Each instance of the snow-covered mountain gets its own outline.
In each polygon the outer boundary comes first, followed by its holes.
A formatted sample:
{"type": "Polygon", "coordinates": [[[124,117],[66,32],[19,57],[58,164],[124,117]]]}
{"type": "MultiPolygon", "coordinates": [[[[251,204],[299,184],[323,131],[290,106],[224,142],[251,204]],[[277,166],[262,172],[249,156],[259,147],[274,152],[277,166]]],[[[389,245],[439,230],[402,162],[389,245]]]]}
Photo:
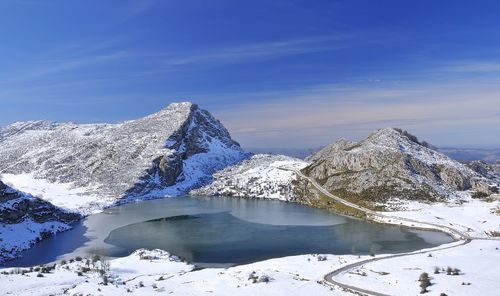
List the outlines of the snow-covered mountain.
{"type": "Polygon", "coordinates": [[[203,187],[190,192],[194,195],[218,195],[242,197],[253,198],[271,198],[283,200],[294,200],[296,196],[293,193],[292,182],[297,179],[292,169],[303,169],[308,163],[300,159],[290,157],[281,155],[258,154],[238,164],[226,168],[214,174],[214,181],[203,187]]]}
{"type": "Polygon", "coordinates": [[[10,125],[0,130],[0,170],[2,180],[21,190],[41,197],[60,207],[86,212],[100,209],[105,206],[131,199],[183,194],[194,188],[210,182],[212,173],[249,157],[231,137],[223,125],[208,112],[191,103],[174,103],[156,113],[140,119],[114,124],[81,124],[40,121],[18,122],[10,125]]]}
{"type": "Polygon", "coordinates": [[[306,159],[312,163],[301,171],[314,178],[321,184],[330,191],[344,197],[353,197],[371,201],[383,202],[391,198],[397,198],[432,201],[443,200],[456,196],[456,192],[468,190],[490,193],[491,186],[495,186],[495,181],[484,177],[463,164],[456,161],[430,148],[428,144],[419,142],[416,137],[402,130],[391,128],[386,128],[373,133],[366,139],[358,143],[341,140],[325,148],[306,159]]]}
{"type": "Polygon", "coordinates": [[[19,252],[30,247],[36,242],[44,238],[49,237],[58,232],[67,230],[71,228],[69,224],[80,219],[79,215],[60,209],[41,199],[16,190],[6,185],[0,181],[0,263],[9,259],[15,258],[19,252]]]}
{"type": "Polygon", "coordinates": [[[421,142],[414,136],[400,129],[386,128],[377,131],[359,143],[342,139],[310,156],[305,161],[281,155],[258,154],[242,162],[214,174],[214,181],[204,187],[193,190],[190,194],[209,195],[220,195],[255,198],[274,198],[305,203],[322,207],[310,199],[318,194],[307,184],[304,179],[298,178],[292,169],[298,169],[316,180],[331,192],[348,199],[383,203],[392,198],[425,201],[441,201],[460,196],[462,192],[469,190],[481,193],[474,196],[484,196],[497,192],[500,178],[494,172],[492,166],[484,163],[467,166],[440,153],[427,143],[421,142]]]}

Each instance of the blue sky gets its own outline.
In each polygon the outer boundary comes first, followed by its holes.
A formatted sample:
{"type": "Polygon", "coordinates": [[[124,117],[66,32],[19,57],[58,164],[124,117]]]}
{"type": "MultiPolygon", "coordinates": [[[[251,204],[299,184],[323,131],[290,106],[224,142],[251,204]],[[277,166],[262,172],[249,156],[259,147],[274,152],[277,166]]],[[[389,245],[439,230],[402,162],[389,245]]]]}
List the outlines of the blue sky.
{"type": "Polygon", "coordinates": [[[247,147],[279,147],[300,148],[324,145],[343,137],[355,140],[361,139],[374,130],[387,126],[400,126],[439,146],[500,147],[500,1],[378,1],[368,0],[324,1],[220,0],[216,1],[158,0],[126,1],[0,0],[0,126],[21,120],[40,119],[81,122],[114,122],[136,118],[155,112],[172,102],[190,100],[210,111],[224,123],[235,139],[247,147]]]}

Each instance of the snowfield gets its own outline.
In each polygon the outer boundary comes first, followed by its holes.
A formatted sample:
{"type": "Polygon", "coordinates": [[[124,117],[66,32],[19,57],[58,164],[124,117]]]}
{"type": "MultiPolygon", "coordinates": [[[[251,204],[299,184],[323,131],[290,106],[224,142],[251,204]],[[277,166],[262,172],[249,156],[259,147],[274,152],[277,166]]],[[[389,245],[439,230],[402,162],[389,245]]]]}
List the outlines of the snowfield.
{"type": "Polygon", "coordinates": [[[497,283],[500,272],[498,265],[500,261],[500,241],[487,241],[475,240],[468,244],[455,248],[415,255],[377,261],[367,264],[348,272],[342,274],[336,279],[343,283],[367,288],[371,290],[390,295],[420,295],[419,278],[424,271],[429,274],[431,282],[428,295],[439,295],[443,293],[450,295],[498,295],[497,283]],[[447,275],[447,267],[460,269],[458,275],[447,275]]]}
{"type": "Polygon", "coordinates": [[[299,170],[308,165],[308,162],[298,159],[281,155],[258,154],[238,164],[228,167],[221,171],[216,172],[213,177],[213,182],[199,189],[193,190],[189,193],[193,195],[226,196],[230,196],[256,198],[265,198],[292,201],[296,198],[292,194],[292,182],[296,177],[293,170],[299,170]]]}
{"type": "MultiPolygon", "coordinates": [[[[450,227],[464,233],[472,237],[485,238],[493,236],[497,233],[500,233],[500,200],[493,200],[489,202],[471,198],[469,193],[463,192],[461,195],[461,199],[448,202],[449,203],[425,203],[414,201],[393,201],[392,205],[400,209],[392,212],[379,212],[380,214],[395,217],[415,220],[450,227]]],[[[380,222],[389,223],[390,218],[380,222]]]]}
{"type": "Polygon", "coordinates": [[[90,188],[77,188],[71,183],[66,183],[50,182],[44,179],[36,179],[33,174],[27,173],[21,174],[0,174],[0,180],[6,184],[20,191],[27,192],[32,195],[39,197],[51,203],[56,206],[85,214],[95,213],[101,211],[102,207],[111,205],[116,200],[113,198],[104,196],[100,196],[96,194],[89,194],[86,190],[90,188]]]}

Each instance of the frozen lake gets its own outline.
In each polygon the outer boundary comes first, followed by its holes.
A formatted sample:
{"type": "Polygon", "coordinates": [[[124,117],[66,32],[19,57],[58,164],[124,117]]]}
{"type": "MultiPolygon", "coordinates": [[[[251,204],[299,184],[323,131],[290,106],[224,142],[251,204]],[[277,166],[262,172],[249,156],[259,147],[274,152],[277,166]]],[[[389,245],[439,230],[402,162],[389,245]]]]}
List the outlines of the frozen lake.
{"type": "Polygon", "coordinates": [[[158,248],[168,251],[200,266],[225,266],[253,262],[271,258],[310,253],[340,254],[395,253],[411,251],[434,246],[452,241],[451,237],[443,233],[407,229],[394,226],[376,224],[333,214],[327,211],[296,204],[271,200],[252,200],[236,198],[214,197],[181,197],[139,202],[108,209],[102,213],[91,215],[75,226],[73,230],[59,234],[38,244],[33,248],[23,253],[23,258],[9,262],[7,266],[23,266],[47,263],[56,260],[95,253],[111,257],[124,256],[139,248],[158,248]]]}

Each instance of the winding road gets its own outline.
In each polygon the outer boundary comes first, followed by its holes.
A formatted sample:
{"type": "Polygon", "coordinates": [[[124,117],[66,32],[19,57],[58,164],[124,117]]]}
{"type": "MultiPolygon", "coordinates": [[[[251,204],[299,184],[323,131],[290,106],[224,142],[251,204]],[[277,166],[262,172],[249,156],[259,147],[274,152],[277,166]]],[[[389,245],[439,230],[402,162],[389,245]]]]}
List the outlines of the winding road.
{"type": "Polygon", "coordinates": [[[458,240],[470,239],[471,237],[466,233],[450,227],[442,225],[405,218],[387,215],[369,209],[353,203],[332,194],[320,185],[313,179],[303,174],[301,171],[294,169],[293,171],[302,178],[306,179],[315,187],[324,194],[334,200],[343,204],[361,211],[365,213],[368,220],[372,220],[376,222],[390,224],[403,225],[400,223],[405,223],[404,226],[415,227],[413,226],[418,223],[418,228],[422,228],[432,230],[438,230],[449,234],[453,237],[458,240]],[[407,223],[411,223],[414,225],[406,225],[407,223]]]}
{"type": "Polygon", "coordinates": [[[339,287],[345,290],[364,295],[383,296],[388,296],[390,295],[342,283],[334,278],[353,269],[372,262],[394,258],[427,253],[454,248],[468,244],[474,239],[485,239],[472,237],[461,231],[447,226],[425,222],[409,219],[387,215],[377,212],[350,202],[332,194],[320,185],[313,179],[303,174],[300,170],[292,169],[297,175],[309,181],[314,187],[327,196],[338,202],[361,211],[366,214],[367,219],[377,222],[402,225],[404,223],[405,226],[412,227],[416,224],[421,228],[441,231],[449,234],[459,241],[452,245],[440,246],[433,248],[419,251],[403,253],[367,259],[349,264],[333,271],[325,275],[322,283],[328,286],[339,287]],[[409,225],[406,223],[412,223],[409,225]]]}

